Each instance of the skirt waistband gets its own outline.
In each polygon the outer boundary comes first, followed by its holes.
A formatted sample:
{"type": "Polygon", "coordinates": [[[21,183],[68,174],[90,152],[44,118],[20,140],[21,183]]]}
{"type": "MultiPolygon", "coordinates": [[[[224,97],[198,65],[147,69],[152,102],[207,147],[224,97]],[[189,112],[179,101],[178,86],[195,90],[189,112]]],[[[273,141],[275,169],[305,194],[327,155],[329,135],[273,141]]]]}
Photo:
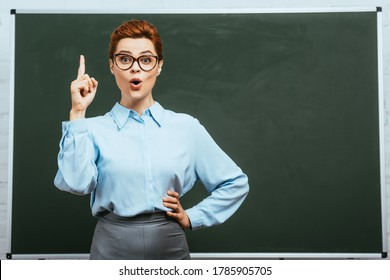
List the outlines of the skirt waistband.
{"type": "Polygon", "coordinates": [[[142,213],[132,217],[123,217],[115,214],[111,212],[105,212],[99,219],[103,219],[109,222],[116,223],[124,225],[129,224],[127,225],[141,224],[145,225],[146,224],[152,224],[164,222],[168,222],[174,220],[174,219],[166,215],[166,213],[164,212],[142,213]]]}

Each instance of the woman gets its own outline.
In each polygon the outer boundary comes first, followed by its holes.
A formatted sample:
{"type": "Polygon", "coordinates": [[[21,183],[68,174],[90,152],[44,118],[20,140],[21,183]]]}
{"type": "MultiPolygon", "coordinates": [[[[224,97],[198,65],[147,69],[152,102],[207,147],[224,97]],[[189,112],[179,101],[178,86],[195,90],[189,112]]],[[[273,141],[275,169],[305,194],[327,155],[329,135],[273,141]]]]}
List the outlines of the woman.
{"type": "Polygon", "coordinates": [[[87,108],[94,99],[99,82],[85,73],[85,58],[81,56],[76,80],[72,82],[70,87],[72,102],[69,121],[63,123],[63,135],[60,142],[60,151],[58,157],[58,171],[54,183],[59,189],[80,195],[90,194],[92,214],[99,218],[92,241],[90,259],[189,259],[190,255],[184,231],[186,229],[197,229],[222,223],[236,211],[246,197],[249,189],[247,177],[241,170],[217,145],[199,122],[191,116],[175,113],[165,109],[153,99],[152,90],[163,66],[162,42],[156,28],[146,21],[132,20],[121,25],[112,33],[109,52],[109,65],[121,94],[121,99],[106,115],[93,118],[85,118],[87,108]],[[204,200],[190,209],[184,210],[180,203],[180,198],[191,189],[197,179],[201,180],[210,195],[204,200]]]}

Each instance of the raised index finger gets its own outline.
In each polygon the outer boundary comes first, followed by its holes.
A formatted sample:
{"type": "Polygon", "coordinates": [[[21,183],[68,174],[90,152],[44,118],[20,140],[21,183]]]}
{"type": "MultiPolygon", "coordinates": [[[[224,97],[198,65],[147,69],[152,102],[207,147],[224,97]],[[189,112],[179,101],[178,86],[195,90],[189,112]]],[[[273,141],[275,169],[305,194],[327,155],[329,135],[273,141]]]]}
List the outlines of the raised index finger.
{"type": "Polygon", "coordinates": [[[85,73],[85,59],[83,55],[80,55],[80,60],[79,65],[77,78],[78,78],[82,77],[85,73]]]}

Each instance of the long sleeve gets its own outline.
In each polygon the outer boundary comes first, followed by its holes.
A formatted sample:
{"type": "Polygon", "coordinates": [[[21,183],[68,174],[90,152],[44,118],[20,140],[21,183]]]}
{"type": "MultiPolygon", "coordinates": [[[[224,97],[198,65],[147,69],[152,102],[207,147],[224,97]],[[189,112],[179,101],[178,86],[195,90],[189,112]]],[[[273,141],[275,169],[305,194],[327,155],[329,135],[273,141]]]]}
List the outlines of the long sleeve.
{"type": "Polygon", "coordinates": [[[91,211],[94,216],[99,216],[102,212],[109,211],[124,217],[131,217],[139,214],[170,210],[162,204],[168,190],[174,190],[185,196],[199,178],[211,196],[187,211],[193,229],[215,225],[222,223],[236,211],[246,197],[249,188],[247,177],[235,163],[222,151],[199,122],[191,116],[166,110],[157,101],[153,106],[145,110],[142,115],[117,103],[110,112],[102,116],[63,123],[63,135],[60,142],[60,150],[58,156],[58,171],[54,181],[58,189],[80,195],[91,194],[91,211]]]}
{"type": "Polygon", "coordinates": [[[188,216],[189,216],[193,230],[220,224],[226,221],[229,217],[233,215],[243,202],[249,191],[248,178],[236,164],[226,154],[214,141],[202,125],[196,122],[194,139],[195,147],[194,153],[195,159],[195,167],[197,175],[210,195],[198,204],[191,208],[186,210],[188,216]]]}
{"type": "Polygon", "coordinates": [[[62,137],[60,141],[60,150],[58,156],[58,171],[53,182],[58,189],[79,195],[89,194],[94,190],[97,184],[97,176],[98,174],[96,164],[95,165],[96,154],[92,140],[88,132],[87,120],[85,119],[67,122],[63,122],[62,127],[62,137]]]}

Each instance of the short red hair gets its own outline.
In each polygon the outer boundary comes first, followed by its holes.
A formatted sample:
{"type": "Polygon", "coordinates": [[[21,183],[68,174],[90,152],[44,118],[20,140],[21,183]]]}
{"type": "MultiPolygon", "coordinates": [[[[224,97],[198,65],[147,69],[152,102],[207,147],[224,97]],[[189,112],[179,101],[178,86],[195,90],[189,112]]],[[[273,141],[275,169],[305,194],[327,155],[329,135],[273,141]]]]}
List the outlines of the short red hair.
{"type": "Polygon", "coordinates": [[[139,38],[145,38],[151,40],[155,48],[155,49],[160,61],[163,59],[163,45],[161,39],[155,26],[148,22],[143,20],[132,20],[123,23],[112,32],[111,37],[109,49],[109,58],[112,59],[117,47],[118,43],[121,39],[128,38],[138,39],[139,38]]]}

